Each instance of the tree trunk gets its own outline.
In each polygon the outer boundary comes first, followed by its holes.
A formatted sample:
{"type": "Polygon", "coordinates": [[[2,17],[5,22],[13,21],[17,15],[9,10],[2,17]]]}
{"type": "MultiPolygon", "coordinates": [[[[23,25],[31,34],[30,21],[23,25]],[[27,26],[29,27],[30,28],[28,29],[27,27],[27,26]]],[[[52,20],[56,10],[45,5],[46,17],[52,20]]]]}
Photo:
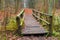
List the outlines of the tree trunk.
{"type": "Polygon", "coordinates": [[[19,0],[15,0],[15,15],[18,11],[19,5],[19,0]]]}

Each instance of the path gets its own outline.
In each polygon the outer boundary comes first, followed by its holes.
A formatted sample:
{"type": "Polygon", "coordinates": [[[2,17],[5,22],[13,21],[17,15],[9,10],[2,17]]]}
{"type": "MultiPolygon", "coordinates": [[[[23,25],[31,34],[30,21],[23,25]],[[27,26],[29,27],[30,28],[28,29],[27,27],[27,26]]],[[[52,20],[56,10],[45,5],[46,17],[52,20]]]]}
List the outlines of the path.
{"type": "Polygon", "coordinates": [[[46,33],[46,30],[38,23],[40,22],[36,22],[38,21],[33,17],[32,13],[33,13],[31,9],[26,8],[25,11],[25,12],[24,16],[25,14],[24,19],[25,26],[23,27],[26,27],[22,30],[22,34],[42,34],[46,33]]]}

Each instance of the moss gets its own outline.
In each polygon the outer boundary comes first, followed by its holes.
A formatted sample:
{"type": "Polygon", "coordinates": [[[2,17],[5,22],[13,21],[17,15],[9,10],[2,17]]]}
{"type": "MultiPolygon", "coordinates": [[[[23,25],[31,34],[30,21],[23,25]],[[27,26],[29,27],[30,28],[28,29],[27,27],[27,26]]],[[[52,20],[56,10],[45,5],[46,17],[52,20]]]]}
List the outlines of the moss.
{"type": "Polygon", "coordinates": [[[16,20],[14,18],[10,18],[12,19],[9,19],[9,22],[6,27],[6,30],[16,30],[17,29],[16,20]]]}

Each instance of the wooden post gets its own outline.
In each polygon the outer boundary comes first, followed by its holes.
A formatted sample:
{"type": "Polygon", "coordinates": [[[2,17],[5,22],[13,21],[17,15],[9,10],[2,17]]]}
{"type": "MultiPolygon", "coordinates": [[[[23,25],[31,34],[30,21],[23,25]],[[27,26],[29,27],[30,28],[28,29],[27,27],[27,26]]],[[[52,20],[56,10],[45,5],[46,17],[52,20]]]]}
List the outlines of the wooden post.
{"type": "MultiPolygon", "coordinates": [[[[48,0],[48,14],[52,15],[53,4],[53,0],[48,0]]],[[[49,36],[52,36],[53,31],[52,28],[52,16],[50,16],[49,19],[50,24],[49,25],[49,36]]]]}
{"type": "MultiPolygon", "coordinates": [[[[38,12],[34,13],[37,15],[35,16],[38,16],[38,12]]],[[[38,18],[35,19],[38,21],[38,18]]]]}
{"type": "Polygon", "coordinates": [[[21,36],[22,31],[22,27],[21,22],[21,17],[22,19],[24,14],[22,13],[24,13],[24,9],[17,15],[16,20],[17,26],[18,28],[15,33],[18,33],[21,37],[22,35],[21,36]]]}
{"type": "MultiPolygon", "coordinates": [[[[40,18],[40,13],[38,13],[38,17],[40,18]]],[[[39,18],[38,21],[40,22],[39,18]]]]}
{"type": "Polygon", "coordinates": [[[50,22],[49,27],[49,36],[52,36],[53,31],[52,28],[52,16],[48,17],[50,18],[49,21],[50,22]]]}
{"type": "Polygon", "coordinates": [[[17,28],[16,33],[19,33],[17,34],[21,35],[21,30],[20,19],[19,17],[16,17],[16,21],[18,29],[17,28]]]}
{"type": "MultiPolygon", "coordinates": [[[[43,18],[41,16],[43,15],[40,14],[40,18],[43,18]]],[[[40,22],[41,23],[42,23],[41,19],[40,22]]]]}

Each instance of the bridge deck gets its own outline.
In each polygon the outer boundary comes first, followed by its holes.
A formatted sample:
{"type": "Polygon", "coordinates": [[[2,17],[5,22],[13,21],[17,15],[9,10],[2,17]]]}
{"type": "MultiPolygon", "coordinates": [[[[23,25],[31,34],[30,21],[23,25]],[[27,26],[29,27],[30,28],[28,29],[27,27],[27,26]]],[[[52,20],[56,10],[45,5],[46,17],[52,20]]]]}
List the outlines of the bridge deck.
{"type": "Polygon", "coordinates": [[[22,31],[22,34],[37,34],[46,33],[46,31],[39,23],[39,21],[38,23],[32,15],[32,13],[33,13],[31,9],[26,9],[24,19],[25,27],[22,31]]]}

